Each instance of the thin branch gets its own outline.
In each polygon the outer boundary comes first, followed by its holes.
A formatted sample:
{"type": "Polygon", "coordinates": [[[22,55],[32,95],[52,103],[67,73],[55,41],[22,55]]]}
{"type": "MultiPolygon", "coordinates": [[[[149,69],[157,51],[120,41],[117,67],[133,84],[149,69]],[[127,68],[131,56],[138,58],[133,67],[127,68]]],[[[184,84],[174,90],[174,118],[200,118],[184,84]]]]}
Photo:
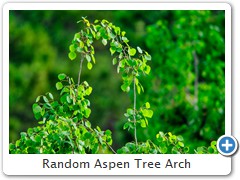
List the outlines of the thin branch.
{"type": "Polygon", "coordinates": [[[199,60],[197,55],[195,51],[193,51],[192,54],[193,54],[194,62],[195,79],[194,84],[194,109],[197,110],[198,110],[198,91],[199,77],[199,73],[198,68],[199,60]]]}
{"type": "Polygon", "coordinates": [[[138,145],[137,139],[137,135],[136,120],[136,81],[135,83],[136,79],[135,75],[133,80],[134,90],[134,109],[133,107],[134,112],[133,116],[134,120],[134,136],[136,145],[138,145]]]}
{"type": "Polygon", "coordinates": [[[106,142],[105,142],[107,145],[115,155],[116,154],[118,153],[110,146],[112,145],[110,145],[106,142]]]}
{"type": "Polygon", "coordinates": [[[84,58],[83,54],[81,57],[79,70],[78,79],[78,87],[80,83],[81,73],[82,69],[82,65],[84,58]]]}

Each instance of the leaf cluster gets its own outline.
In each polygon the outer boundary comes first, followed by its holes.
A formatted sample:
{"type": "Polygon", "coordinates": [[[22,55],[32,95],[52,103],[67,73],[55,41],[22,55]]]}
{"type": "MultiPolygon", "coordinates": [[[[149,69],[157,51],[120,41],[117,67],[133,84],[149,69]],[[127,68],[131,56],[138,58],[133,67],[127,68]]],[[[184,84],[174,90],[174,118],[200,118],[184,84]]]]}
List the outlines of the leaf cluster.
{"type": "Polygon", "coordinates": [[[14,143],[9,145],[10,153],[17,154],[23,153],[32,154],[38,153],[51,154],[80,154],[91,153],[108,152],[108,148],[112,143],[111,130],[102,131],[100,127],[92,128],[90,123],[87,118],[91,115],[90,102],[86,97],[90,95],[92,91],[92,87],[85,81],[78,86],[74,82],[72,78],[70,78],[64,74],[59,74],[57,79],[61,80],[55,84],[60,93],[60,101],[54,100],[52,93],[46,93],[46,95],[38,96],[35,103],[33,105],[33,111],[35,118],[39,120],[39,126],[33,128],[29,128],[26,132],[21,132],[21,138],[14,143]]]}
{"type": "MultiPolygon", "coordinates": [[[[148,140],[145,142],[141,142],[136,145],[135,143],[131,142],[126,143],[126,145],[117,150],[117,153],[122,154],[188,154],[190,149],[185,143],[184,145],[184,140],[182,136],[180,135],[174,135],[170,132],[166,133],[160,131],[156,136],[156,142],[155,144],[152,140],[148,140]]],[[[210,146],[208,147],[198,147],[195,151],[196,154],[217,154],[218,152],[216,146],[216,141],[212,141],[210,146]]]]}
{"type": "Polygon", "coordinates": [[[123,129],[127,129],[129,130],[134,129],[134,115],[136,118],[136,123],[140,125],[142,128],[146,128],[148,125],[148,119],[151,119],[153,115],[153,111],[151,110],[150,109],[150,104],[151,103],[147,102],[138,110],[135,110],[135,113],[133,108],[128,108],[126,113],[123,115],[127,118],[127,122],[124,124],[123,129]]]}
{"type": "Polygon", "coordinates": [[[123,81],[121,88],[124,92],[129,92],[131,84],[133,83],[134,79],[137,87],[137,91],[139,94],[144,91],[143,86],[139,83],[138,77],[142,74],[148,75],[151,69],[147,62],[151,60],[151,55],[147,51],[143,50],[139,47],[135,48],[130,46],[128,38],[126,36],[126,31],[121,31],[120,27],[114,25],[110,22],[104,19],[100,21],[101,20],[96,20],[92,23],[85,18],[77,22],[83,24],[83,27],[80,32],[76,33],[69,48],[70,51],[68,55],[71,60],[75,60],[78,53],[82,57],[87,60],[87,67],[90,71],[96,62],[95,57],[95,50],[93,44],[94,40],[100,40],[104,46],[108,46],[110,53],[113,57],[112,61],[113,65],[117,65],[117,73],[121,72],[123,81]]]}

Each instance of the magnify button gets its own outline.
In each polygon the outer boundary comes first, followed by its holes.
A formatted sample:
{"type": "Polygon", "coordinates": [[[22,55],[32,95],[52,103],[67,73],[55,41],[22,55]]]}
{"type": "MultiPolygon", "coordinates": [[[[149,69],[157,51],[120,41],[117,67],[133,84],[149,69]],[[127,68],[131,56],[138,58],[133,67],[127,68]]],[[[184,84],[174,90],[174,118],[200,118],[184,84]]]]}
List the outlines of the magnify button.
{"type": "Polygon", "coordinates": [[[224,135],[220,137],[217,142],[217,148],[220,154],[221,154],[225,156],[231,156],[237,151],[238,147],[238,143],[236,139],[232,136],[231,136],[224,135]]]}

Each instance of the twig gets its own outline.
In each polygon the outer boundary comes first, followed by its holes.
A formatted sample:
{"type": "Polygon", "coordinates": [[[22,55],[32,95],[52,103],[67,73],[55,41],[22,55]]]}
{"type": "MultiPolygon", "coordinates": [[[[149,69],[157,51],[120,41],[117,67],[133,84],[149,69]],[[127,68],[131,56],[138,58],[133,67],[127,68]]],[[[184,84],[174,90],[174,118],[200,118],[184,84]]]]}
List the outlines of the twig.
{"type": "Polygon", "coordinates": [[[78,79],[78,87],[80,83],[81,73],[82,69],[82,65],[84,58],[83,54],[81,57],[79,70],[78,79]]]}
{"type": "Polygon", "coordinates": [[[114,154],[118,154],[117,153],[105,140],[105,142],[107,145],[111,150],[114,154]]]}
{"type": "Polygon", "coordinates": [[[133,108],[134,112],[133,116],[134,120],[134,136],[136,145],[138,145],[137,139],[137,135],[136,122],[136,85],[135,80],[136,82],[135,77],[136,79],[135,75],[133,80],[134,90],[134,110],[133,108]]]}

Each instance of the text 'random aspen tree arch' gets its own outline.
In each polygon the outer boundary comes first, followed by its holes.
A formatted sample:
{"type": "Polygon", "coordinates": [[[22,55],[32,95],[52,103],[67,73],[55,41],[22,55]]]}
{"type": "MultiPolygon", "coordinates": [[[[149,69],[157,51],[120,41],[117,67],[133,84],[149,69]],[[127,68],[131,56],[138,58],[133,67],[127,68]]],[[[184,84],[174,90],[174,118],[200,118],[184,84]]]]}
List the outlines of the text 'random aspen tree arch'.
{"type": "MultiPolygon", "coordinates": [[[[137,127],[147,128],[148,123],[148,119],[152,118],[153,112],[150,108],[150,103],[146,102],[138,110],[136,106],[137,95],[144,91],[139,79],[140,75],[148,75],[151,69],[147,62],[151,60],[151,56],[139,47],[135,48],[131,47],[128,43],[129,39],[125,36],[126,32],[106,20],[96,20],[91,24],[85,17],[78,22],[83,24],[81,31],[75,34],[72,42],[69,48],[70,51],[68,55],[71,60],[76,59],[78,53],[80,57],[80,65],[77,83],[70,77],[63,73],[58,75],[59,82],[56,83],[56,87],[60,94],[59,100],[55,100],[53,95],[49,92],[36,98],[36,102],[32,105],[34,116],[39,122],[39,126],[27,129],[27,132],[22,132],[20,139],[14,143],[10,143],[9,150],[11,154],[36,154],[40,153],[49,154],[82,154],[89,153],[93,154],[100,153],[138,154],[145,153],[149,154],[182,153],[187,153],[190,148],[184,145],[182,136],[178,136],[174,135],[170,132],[167,133],[159,132],[154,141],[148,139],[146,142],[138,142],[137,137],[137,127]],[[123,129],[133,130],[134,134],[134,142],[130,142],[116,151],[112,147],[112,133],[110,130],[102,131],[100,127],[93,128],[88,120],[91,113],[90,102],[87,98],[92,92],[92,87],[85,81],[81,81],[81,75],[83,60],[87,60],[87,67],[90,71],[95,63],[93,40],[100,40],[104,46],[110,44],[110,53],[113,57],[112,63],[117,66],[117,72],[121,74],[123,81],[121,88],[124,92],[129,92],[131,87],[133,88],[133,103],[132,108],[128,108],[125,114],[127,121],[124,125],[123,129]]],[[[216,146],[216,141],[213,141],[209,147],[199,147],[195,153],[217,153],[216,146]]]]}

